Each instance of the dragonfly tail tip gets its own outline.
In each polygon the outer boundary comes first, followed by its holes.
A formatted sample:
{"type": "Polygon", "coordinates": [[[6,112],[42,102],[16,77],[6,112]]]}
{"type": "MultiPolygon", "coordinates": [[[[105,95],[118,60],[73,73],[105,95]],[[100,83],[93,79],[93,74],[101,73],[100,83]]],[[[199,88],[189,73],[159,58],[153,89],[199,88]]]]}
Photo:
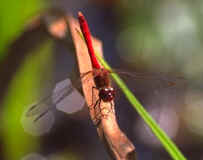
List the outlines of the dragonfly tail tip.
{"type": "Polygon", "coordinates": [[[78,12],[78,17],[84,17],[81,11],[78,12]]]}

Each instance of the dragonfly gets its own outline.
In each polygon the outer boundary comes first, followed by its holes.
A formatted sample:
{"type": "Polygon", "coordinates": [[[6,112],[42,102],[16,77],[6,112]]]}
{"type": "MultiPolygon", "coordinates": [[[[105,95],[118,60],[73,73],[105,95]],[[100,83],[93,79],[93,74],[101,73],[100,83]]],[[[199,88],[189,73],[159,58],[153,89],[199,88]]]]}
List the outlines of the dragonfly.
{"type": "MultiPolygon", "coordinates": [[[[88,51],[92,64],[93,70],[86,73],[82,74],[80,79],[87,78],[88,81],[88,75],[93,74],[94,81],[96,86],[93,87],[92,90],[98,90],[98,98],[93,105],[92,107],[99,106],[102,101],[112,103],[112,102],[116,96],[116,90],[112,87],[111,83],[110,74],[115,72],[116,73],[134,78],[135,79],[159,80],[160,79],[164,80],[167,86],[174,86],[175,82],[163,77],[161,74],[153,75],[146,75],[143,73],[136,73],[130,74],[132,73],[124,72],[119,70],[115,70],[111,71],[106,69],[101,66],[96,57],[94,49],[92,44],[91,35],[87,22],[83,14],[80,11],[78,14],[78,18],[80,26],[88,51]]],[[[52,109],[53,109],[53,104],[57,110],[70,114],[74,113],[82,109],[85,104],[85,100],[81,94],[71,82],[70,79],[66,79],[58,83],[57,83],[52,93],[35,104],[30,107],[26,113],[26,117],[35,116],[34,122],[38,121],[52,109]]],[[[174,80],[181,79],[183,77],[178,77],[174,80]]],[[[81,84],[79,80],[75,85],[81,84]]]]}

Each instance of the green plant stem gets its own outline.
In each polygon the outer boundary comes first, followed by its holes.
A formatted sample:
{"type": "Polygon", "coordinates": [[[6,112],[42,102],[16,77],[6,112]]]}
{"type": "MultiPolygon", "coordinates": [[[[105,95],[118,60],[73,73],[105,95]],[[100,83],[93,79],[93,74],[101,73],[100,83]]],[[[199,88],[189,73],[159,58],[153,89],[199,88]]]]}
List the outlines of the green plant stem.
{"type": "MultiPolygon", "coordinates": [[[[167,135],[159,126],[155,121],[136,98],[121,79],[116,73],[112,73],[111,75],[112,77],[121,89],[127,98],[134,108],[143,119],[147,125],[151,128],[152,131],[155,135],[160,141],[162,143],[166,150],[171,156],[174,160],[186,160],[186,158],[184,156],[174,143],[167,135]]],[[[106,69],[111,70],[112,70],[111,68],[104,59],[101,58],[97,52],[96,55],[100,62],[106,69]]]]}

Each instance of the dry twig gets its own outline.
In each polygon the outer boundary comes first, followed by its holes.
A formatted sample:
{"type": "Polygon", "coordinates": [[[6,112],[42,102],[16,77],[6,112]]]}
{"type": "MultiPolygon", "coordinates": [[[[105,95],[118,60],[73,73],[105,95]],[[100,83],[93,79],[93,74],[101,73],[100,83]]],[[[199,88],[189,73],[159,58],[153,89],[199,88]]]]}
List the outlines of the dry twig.
{"type": "MultiPolygon", "coordinates": [[[[110,103],[106,103],[102,102],[100,106],[101,110],[101,114],[100,118],[101,122],[100,124],[96,126],[98,134],[101,140],[104,142],[107,149],[113,159],[122,160],[134,160],[135,158],[135,148],[134,146],[126,136],[120,129],[117,123],[113,104],[113,112],[110,103]]],[[[90,59],[87,48],[85,43],[77,32],[77,30],[80,30],[78,22],[72,16],[68,16],[69,29],[70,29],[72,37],[75,47],[80,74],[85,73],[92,70],[92,67],[90,59]]],[[[82,82],[83,92],[88,106],[91,106],[92,102],[92,87],[95,86],[94,82],[93,77],[83,83],[83,79],[82,82]]],[[[93,46],[97,53],[101,53],[102,55],[102,43],[98,40],[94,38],[93,39],[93,46]]],[[[97,117],[98,118],[94,110],[89,108],[90,112],[91,119],[95,122],[95,117],[97,117]]],[[[97,97],[98,99],[98,94],[97,97]]]]}

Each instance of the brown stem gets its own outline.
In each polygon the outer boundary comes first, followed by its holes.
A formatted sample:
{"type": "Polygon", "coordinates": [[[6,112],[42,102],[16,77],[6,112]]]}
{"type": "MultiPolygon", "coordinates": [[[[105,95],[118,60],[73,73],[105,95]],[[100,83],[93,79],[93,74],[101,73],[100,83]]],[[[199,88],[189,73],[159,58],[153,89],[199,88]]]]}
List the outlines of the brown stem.
{"type": "MultiPolygon", "coordinates": [[[[110,103],[107,103],[101,102],[100,106],[101,114],[100,118],[101,122],[95,127],[97,127],[97,131],[100,138],[104,143],[108,152],[112,158],[112,159],[121,160],[134,160],[136,159],[135,152],[135,148],[133,144],[120,129],[117,123],[115,114],[114,109],[115,109],[114,102],[110,103]]],[[[69,28],[72,36],[73,42],[75,47],[77,60],[80,74],[85,73],[92,70],[92,67],[90,59],[87,48],[85,43],[76,30],[80,30],[79,24],[78,24],[77,20],[72,17],[73,16],[68,16],[68,18],[69,28]]],[[[82,82],[83,91],[86,101],[87,105],[89,108],[91,118],[94,122],[97,116],[95,113],[96,111],[90,107],[92,103],[92,88],[95,86],[92,75],[88,81],[83,82],[83,79],[82,82]]],[[[98,40],[92,37],[93,41],[93,46],[97,53],[101,53],[102,55],[102,43],[98,40]]],[[[98,98],[98,93],[96,93],[96,98],[98,98]]]]}

